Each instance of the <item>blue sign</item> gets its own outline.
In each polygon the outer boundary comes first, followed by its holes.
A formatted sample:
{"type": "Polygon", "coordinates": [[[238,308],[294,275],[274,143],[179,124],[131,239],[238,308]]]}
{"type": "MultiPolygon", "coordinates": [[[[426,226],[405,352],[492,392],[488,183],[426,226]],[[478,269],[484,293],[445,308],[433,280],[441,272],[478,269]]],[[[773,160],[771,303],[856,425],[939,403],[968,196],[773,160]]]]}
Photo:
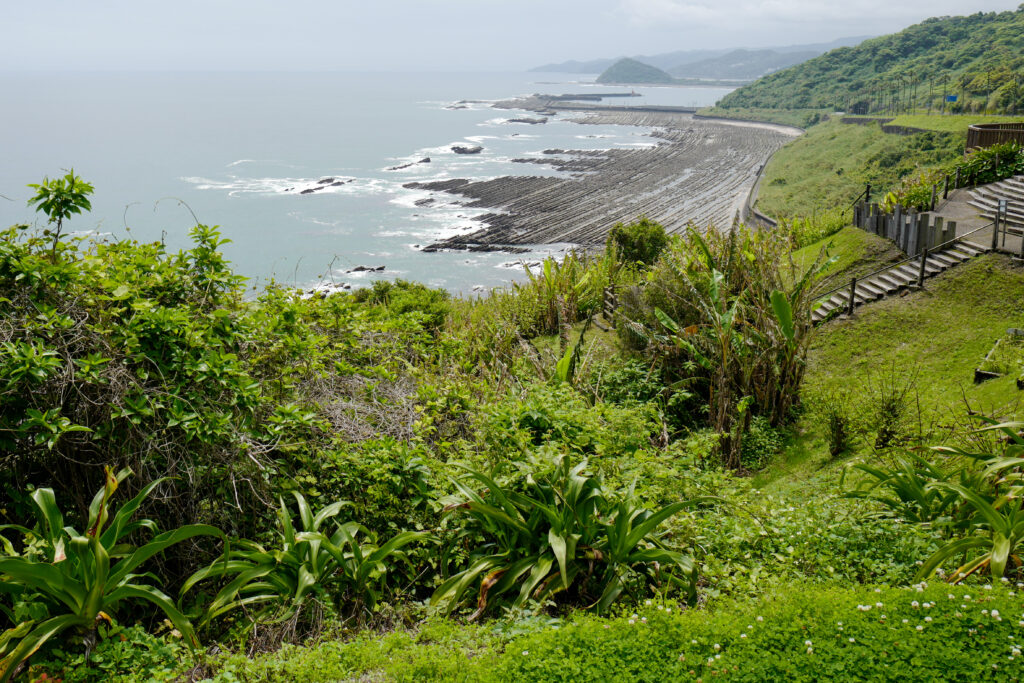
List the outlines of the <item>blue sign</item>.
{"type": "Polygon", "coordinates": [[[957,95],[947,95],[945,99],[945,101],[950,102],[956,102],[958,97],[957,95]]]}

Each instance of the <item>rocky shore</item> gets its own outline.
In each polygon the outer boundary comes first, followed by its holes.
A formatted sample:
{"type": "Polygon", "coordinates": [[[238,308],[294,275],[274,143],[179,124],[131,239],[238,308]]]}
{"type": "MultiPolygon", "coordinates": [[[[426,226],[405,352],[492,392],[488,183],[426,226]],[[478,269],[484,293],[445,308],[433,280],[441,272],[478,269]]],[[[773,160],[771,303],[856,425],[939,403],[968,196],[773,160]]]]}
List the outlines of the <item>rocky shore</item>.
{"type": "MultiPolygon", "coordinates": [[[[589,108],[577,121],[584,124],[621,124],[656,128],[649,147],[598,151],[546,150],[544,158],[516,159],[521,163],[546,164],[570,174],[566,177],[510,176],[475,182],[461,179],[406,184],[410,188],[455,194],[465,198],[467,207],[493,209],[481,218],[485,228],[428,245],[426,252],[445,249],[522,251],[522,245],[568,243],[586,246],[601,244],[614,223],[632,221],[644,215],[663,224],[669,232],[678,232],[691,223],[701,227],[728,227],[741,210],[762,166],[775,151],[801,131],[774,125],[738,125],[733,122],[694,118],[690,113],[624,109],[616,106],[605,111],[589,108]]],[[[550,101],[536,101],[536,107],[552,105],[550,101]]]]}

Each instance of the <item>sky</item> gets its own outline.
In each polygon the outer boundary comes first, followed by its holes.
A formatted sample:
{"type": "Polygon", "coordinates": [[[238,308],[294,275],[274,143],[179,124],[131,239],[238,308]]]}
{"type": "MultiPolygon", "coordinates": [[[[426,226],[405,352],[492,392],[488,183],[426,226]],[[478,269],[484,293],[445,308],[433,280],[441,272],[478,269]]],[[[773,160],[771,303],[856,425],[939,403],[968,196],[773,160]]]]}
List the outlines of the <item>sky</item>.
{"type": "Polygon", "coordinates": [[[760,47],[825,42],[841,37],[888,34],[932,16],[1017,9],[1021,0],[828,0],[361,0],[284,1],[280,0],[47,0],[43,2],[0,0],[0,70],[145,70],[520,71],[544,63],[703,48],[760,47]]]}

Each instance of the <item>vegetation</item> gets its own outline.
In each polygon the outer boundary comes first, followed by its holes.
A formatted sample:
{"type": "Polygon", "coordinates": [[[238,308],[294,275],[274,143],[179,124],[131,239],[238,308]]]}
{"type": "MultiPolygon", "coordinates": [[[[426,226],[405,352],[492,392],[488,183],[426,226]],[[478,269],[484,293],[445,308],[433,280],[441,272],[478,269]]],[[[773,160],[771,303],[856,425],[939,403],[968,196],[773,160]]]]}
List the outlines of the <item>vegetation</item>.
{"type": "Polygon", "coordinates": [[[601,83],[652,84],[673,84],[677,81],[673,76],[657,68],[630,58],[623,58],[616,62],[597,77],[596,82],[601,83]]]}
{"type": "MultiPolygon", "coordinates": [[[[908,206],[918,203],[933,178],[954,168],[983,180],[1019,171],[1020,149],[1009,145],[961,156],[962,135],[939,131],[895,138],[877,127],[804,120],[812,128],[775,157],[762,182],[760,206],[782,218],[778,228],[670,235],[647,218],[613,228],[603,253],[544,260],[520,283],[471,301],[398,279],[352,293],[308,296],[273,283],[250,297],[222,253],[218,229],[196,225],[191,248],[169,254],[163,245],[69,237],[64,224],[88,208],[92,187],[73,174],[34,186],[48,228],[13,227],[0,233],[0,481],[9,494],[0,505],[0,677],[18,681],[250,680],[723,680],[1010,679],[1021,676],[1017,590],[1024,585],[1019,339],[1024,279],[1008,258],[985,255],[928,281],[927,288],[859,308],[856,316],[815,329],[810,314],[821,292],[901,257],[886,240],[846,226],[845,208],[866,184],[908,206]],[[971,380],[986,356],[1001,376],[978,385],[971,380]],[[609,288],[620,303],[614,314],[601,316],[609,288]],[[133,496],[115,511],[116,491],[133,496]]],[[[971,16],[956,26],[1014,19],[1019,13],[971,16]]]]}
{"type": "Polygon", "coordinates": [[[1024,93],[1020,83],[1024,68],[1024,9],[1012,11],[930,19],[894,34],[868,40],[855,47],[839,48],[790,68],[770,74],[727,95],[718,105],[726,109],[743,108],[795,109],[826,108],[860,114],[876,113],[916,113],[922,110],[961,113],[1020,113],[1024,107],[1024,93]],[[957,101],[951,104],[943,102],[944,95],[956,95],[957,101]]]}
{"type": "Polygon", "coordinates": [[[965,134],[925,133],[907,136],[885,134],[878,125],[852,125],[831,121],[813,127],[804,135],[777,152],[767,166],[759,190],[758,207],[767,214],[785,218],[818,214],[830,210],[846,210],[870,182],[874,196],[880,198],[903,178],[915,173],[921,168],[950,163],[962,155],[965,134]]]}

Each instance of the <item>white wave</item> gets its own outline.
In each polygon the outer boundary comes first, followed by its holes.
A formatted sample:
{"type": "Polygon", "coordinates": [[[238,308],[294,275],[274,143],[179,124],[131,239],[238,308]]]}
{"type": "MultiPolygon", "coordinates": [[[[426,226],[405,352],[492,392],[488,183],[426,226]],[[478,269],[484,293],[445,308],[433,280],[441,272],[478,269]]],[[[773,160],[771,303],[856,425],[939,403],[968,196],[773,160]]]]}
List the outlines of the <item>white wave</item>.
{"type": "Polygon", "coordinates": [[[194,185],[196,189],[226,192],[231,197],[247,194],[269,195],[284,194],[300,194],[308,190],[315,190],[305,194],[381,194],[395,191],[388,182],[380,179],[336,176],[328,176],[342,185],[334,185],[323,183],[327,178],[241,178],[234,175],[222,180],[199,177],[182,177],[181,180],[194,185]]]}

